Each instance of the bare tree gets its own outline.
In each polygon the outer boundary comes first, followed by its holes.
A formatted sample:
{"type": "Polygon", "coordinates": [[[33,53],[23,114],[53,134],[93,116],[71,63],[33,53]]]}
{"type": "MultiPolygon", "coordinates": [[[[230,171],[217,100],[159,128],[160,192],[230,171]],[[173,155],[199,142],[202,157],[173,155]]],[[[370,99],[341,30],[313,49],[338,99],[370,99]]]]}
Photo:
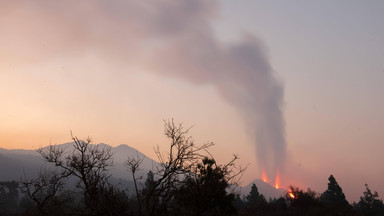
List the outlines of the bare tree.
{"type": "Polygon", "coordinates": [[[225,180],[227,181],[230,187],[230,192],[233,193],[237,193],[236,190],[238,187],[238,186],[240,183],[241,178],[247,169],[248,167],[248,165],[244,166],[240,165],[236,165],[236,163],[234,163],[240,159],[238,155],[234,153],[233,157],[228,163],[221,166],[220,166],[223,171],[225,180]]]}
{"type": "Polygon", "coordinates": [[[137,185],[137,180],[142,178],[143,177],[135,178],[137,177],[135,175],[138,170],[139,172],[139,168],[144,159],[144,157],[140,157],[137,152],[136,156],[128,156],[128,159],[123,163],[132,174],[135,188],[136,196],[138,204],[138,212],[139,216],[141,216],[141,205],[139,193],[137,185]]]}
{"type": "Polygon", "coordinates": [[[60,167],[67,176],[75,176],[79,181],[77,186],[83,190],[85,209],[87,214],[94,214],[99,203],[102,202],[103,193],[111,188],[108,182],[110,176],[107,172],[109,167],[113,166],[113,161],[111,149],[110,147],[99,148],[99,146],[91,144],[92,140],[88,138],[84,141],[79,139],[71,134],[74,142],[74,150],[71,152],[66,152],[64,148],[50,145],[48,149],[39,149],[38,151],[47,162],[53,163],[56,167],[60,167]]]}
{"type": "Polygon", "coordinates": [[[40,215],[49,215],[49,213],[45,207],[47,203],[55,197],[58,192],[62,189],[64,184],[63,179],[67,177],[69,173],[64,171],[65,172],[59,172],[42,168],[38,174],[38,176],[34,178],[28,179],[24,176],[24,178],[21,183],[22,185],[21,192],[26,194],[29,198],[35,202],[40,215]]]}
{"type": "Polygon", "coordinates": [[[207,143],[200,146],[196,145],[188,134],[190,129],[184,129],[182,124],[175,124],[173,120],[169,121],[164,121],[164,133],[170,141],[169,152],[163,154],[158,146],[154,149],[160,163],[152,183],[150,188],[146,188],[144,196],[146,207],[146,214],[154,216],[155,210],[157,215],[164,214],[166,211],[169,200],[173,197],[174,193],[179,187],[183,177],[182,175],[192,171],[193,169],[204,156],[202,153],[215,144],[211,143],[207,143]],[[157,196],[159,202],[154,203],[158,206],[151,206],[153,197],[157,196]]]}

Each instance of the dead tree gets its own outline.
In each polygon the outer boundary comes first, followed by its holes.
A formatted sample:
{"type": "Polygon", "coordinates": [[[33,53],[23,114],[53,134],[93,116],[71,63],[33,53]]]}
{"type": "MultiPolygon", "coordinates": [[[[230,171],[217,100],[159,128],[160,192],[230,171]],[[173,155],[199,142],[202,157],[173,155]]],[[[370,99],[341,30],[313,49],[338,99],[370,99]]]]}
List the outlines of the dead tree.
{"type": "Polygon", "coordinates": [[[101,147],[91,144],[92,140],[88,137],[86,141],[80,140],[72,135],[73,144],[74,150],[71,152],[67,152],[61,147],[51,145],[48,149],[39,149],[38,151],[46,161],[52,163],[57,167],[61,168],[69,176],[74,176],[79,180],[77,185],[83,192],[85,208],[85,213],[90,215],[95,214],[99,205],[102,201],[103,193],[110,188],[108,181],[110,174],[107,173],[109,168],[113,165],[113,161],[111,149],[110,147],[99,148],[101,147]]]}
{"type": "MultiPolygon", "coordinates": [[[[241,178],[247,169],[249,165],[244,166],[240,165],[236,165],[236,163],[234,163],[240,159],[238,155],[237,154],[233,154],[233,158],[226,164],[220,166],[224,174],[224,179],[228,182],[229,186],[230,192],[234,194],[237,193],[236,190],[238,187],[240,183],[241,178]]],[[[215,161],[215,165],[218,166],[216,163],[215,161]]]]}
{"type": "Polygon", "coordinates": [[[135,188],[136,196],[138,204],[138,212],[139,216],[141,216],[141,206],[140,197],[137,185],[137,180],[140,179],[141,179],[141,177],[137,178],[136,177],[135,175],[138,170],[139,172],[139,168],[144,159],[144,157],[140,157],[137,153],[136,156],[128,156],[128,158],[124,163],[124,164],[126,167],[132,174],[135,188]]]}
{"type": "Polygon", "coordinates": [[[170,200],[179,187],[184,174],[188,173],[196,167],[198,163],[204,157],[203,152],[213,145],[213,143],[207,143],[200,146],[194,144],[192,138],[188,135],[189,129],[184,129],[182,124],[175,124],[172,119],[171,121],[164,121],[164,133],[170,141],[169,151],[165,154],[161,152],[159,146],[154,149],[160,163],[155,174],[151,187],[145,189],[145,194],[143,194],[145,203],[146,215],[153,215],[156,213],[158,215],[165,214],[170,200]],[[154,195],[159,202],[155,202],[156,206],[151,206],[154,195]]]}
{"type": "Polygon", "coordinates": [[[24,178],[21,183],[22,184],[21,188],[21,192],[26,194],[31,200],[35,202],[40,215],[48,215],[50,214],[46,207],[47,203],[55,198],[58,192],[63,188],[64,182],[63,180],[67,177],[69,173],[65,171],[63,172],[59,172],[52,170],[48,170],[44,168],[39,172],[37,177],[28,179],[24,176],[24,178]]]}

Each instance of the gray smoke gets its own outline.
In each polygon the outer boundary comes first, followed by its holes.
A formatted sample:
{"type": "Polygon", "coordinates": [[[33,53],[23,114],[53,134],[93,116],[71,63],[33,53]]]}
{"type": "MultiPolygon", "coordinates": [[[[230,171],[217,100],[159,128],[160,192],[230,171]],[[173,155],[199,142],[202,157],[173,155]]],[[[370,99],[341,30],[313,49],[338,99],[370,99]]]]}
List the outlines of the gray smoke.
{"type": "MultiPolygon", "coordinates": [[[[148,69],[162,76],[174,77],[196,84],[212,85],[225,100],[236,108],[246,124],[248,132],[255,139],[257,158],[261,169],[265,170],[270,178],[283,169],[286,151],[284,122],[282,110],[284,93],[282,85],[276,78],[263,43],[250,34],[245,35],[239,42],[231,44],[221,42],[215,34],[211,22],[218,17],[218,2],[209,0],[147,0],[143,1],[133,0],[33,0],[3,0],[0,9],[0,25],[3,31],[2,36],[11,39],[5,43],[0,44],[3,50],[12,49],[12,45],[25,47],[15,53],[5,53],[10,58],[18,59],[33,56],[34,61],[41,62],[65,56],[82,56],[90,52],[98,54],[107,61],[116,60],[130,64],[146,65],[148,69]]],[[[124,73],[122,70],[114,73],[124,73]]],[[[0,56],[4,54],[0,49],[0,56]]]]}

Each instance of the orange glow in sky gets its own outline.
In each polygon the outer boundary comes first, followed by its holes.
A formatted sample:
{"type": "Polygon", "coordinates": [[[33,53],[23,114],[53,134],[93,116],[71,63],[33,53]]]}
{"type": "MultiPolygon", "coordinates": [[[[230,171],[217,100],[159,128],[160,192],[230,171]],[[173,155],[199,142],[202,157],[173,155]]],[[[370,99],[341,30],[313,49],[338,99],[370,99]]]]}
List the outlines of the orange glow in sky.
{"type": "Polygon", "coordinates": [[[279,187],[280,181],[278,172],[276,175],[275,184],[275,188],[278,189],[279,187]]]}
{"type": "Polygon", "coordinates": [[[262,179],[264,182],[268,182],[268,179],[266,174],[264,170],[262,172],[262,179]]]}
{"type": "MultiPolygon", "coordinates": [[[[379,165],[383,162],[384,118],[384,84],[384,68],[381,57],[384,46],[384,32],[382,26],[384,1],[354,1],[334,10],[331,1],[309,1],[299,7],[283,7],[270,1],[246,1],[242,4],[232,1],[212,1],[175,4],[170,0],[152,2],[158,6],[149,7],[139,1],[51,1],[45,5],[42,1],[2,0],[0,10],[1,35],[0,40],[0,148],[13,149],[34,149],[51,144],[71,142],[70,131],[80,138],[92,137],[95,143],[105,143],[112,146],[126,144],[157,160],[152,146],[160,145],[164,151],[168,148],[168,141],[163,134],[163,120],[171,118],[184,123],[185,128],[195,125],[190,134],[198,144],[212,141],[216,144],[211,150],[218,162],[224,163],[232,158],[231,151],[241,156],[238,165],[251,164],[241,181],[245,184],[259,177],[276,188],[284,188],[287,182],[322,193],[330,174],[334,174],[349,201],[358,200],[366,182],[383,197],[384,173],[379,165]],[[239,78],[252,69],[243,65],[250,47],[238,45],[258,39],[252,45],[260,44],[260,54],[269,49],[271,54],[253,61],[251,65],[264,67],[259,61],[267,61],[266,67],[273,69],[270,79],[276,78],[282,82],[284,103],[281,107],[285,125],[286,150],[283,162],[274,178],[273,160],[259,163],[258,159],[269,152],[250,150],[256,149],[255,136],[243,115],[249,117],[237,107],[248,102],[247,91],[240,90],[243,82],[251,85],[264,85],[256,76],[260,71],[253,71],[254,79],[239,78]],[[196,7],[193,13],[181,13],[184,4],[196,7]],[[243,56],[227,62],[223,60],[244,52],[243,56]],[[176,7],[165,14],[161,9],[165,6],[176,7]],[[317,8],[319,13],[302,13],[317,8]],[[282,29],[280,20],[284,20],[287,27],[282,29]],[[246,35],[238,31],[238,27],[245,30],[246,35]],[[351,53],[351,47],[359,51],[351,53]],[[355,172],[350,172],[349,167],[353,167],[355,172]],[[228,85],[228,91],[221,88],[228,85]]],[[[262,91],[255,91],[255,95],[249,94],[249,100],[259,93],[266,96],[250,104],[266,111],[270,104],[262,105],[275,91],[268,94],[262,91]]],[[[255,119],[264,119],[263,115],[256,115],[255,119]]]]}

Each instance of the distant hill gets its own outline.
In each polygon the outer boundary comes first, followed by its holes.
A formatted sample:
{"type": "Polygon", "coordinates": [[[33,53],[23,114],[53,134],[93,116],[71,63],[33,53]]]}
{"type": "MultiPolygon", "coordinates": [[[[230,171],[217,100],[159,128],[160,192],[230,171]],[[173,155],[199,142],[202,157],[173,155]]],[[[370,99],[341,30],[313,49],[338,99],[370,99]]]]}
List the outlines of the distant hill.
{"type": "Polygon", "coordinates": [[[248,195],[251,190],[252,183],[253,184],[255,184],[258,189],[259,193],[264,195],[264,196],[267,200],[267,202],[269,198],[278,198],[281,196],[283,196],[286,191],[285,189],[281,188],[277,189],[268,183],[264,182],[265,181],[258,179],[256,179],[252,181],[247,185],[241,189],[241,195],[245,195],[244,196],[248,195]]]}
{"type": "MultiPolygon", "coordinates": [[[[13,180],[18,181],[24,177],[24,175],[29,178],[36,175],[45,163],[39,153],[34,150],[22,150],[24,149],[9,150],[0,148],[0,181],[11,181],[13,180]]],[[[114,184],[118,184],[132,189],[132,175],[123,164],[127,160],[128,156],[144,158],[139,170],[136,176],[138,177],[142,176],[142,182],[146,179],[146,175],[150,170],[154,171],[158,165],[158,163],[137,150],[127,145],[124,144],[111,148],[113,154],[114,164],[110,171],[113,178],[111,180],[114,184]]],[[[248,195],[251,189],[252,184],[255,183],[260,193],[264,195],[266,199],[273,198],[278,198],[285,193],[285,189],[276,189],[271,185],[259,179],[255,179],[247,185],[240,189],[242,197],[248,195]]],[[[73,142],[57,145],[58,147],[65,148],[67,152],[73,152],[73,142]]],[[[101,147],[110,147],[109,145],[101,143],[102,144],[97,144],[101,147]]],[[[43,147],[43,149],[47,149],[49,147],[43,147]]]]}
{"type": "MultiPolygon", "coordinates": [[[[26,150],[20,149],[14,150],[0,149],[0,181],[9,181],[14,180],[18,181],[25,176],[27,177],[31,177],[36,175],[42,166],[46,164],[40,155],[36,150],[26,150]]],[[[144,180],[149,170],[154,170],[158,164],[158,163],[137,150],[127,145],[120,145],[116,147],[112,147],[113,159],[114,164],[110,172],[115,179],[133,180],[131,174],[124,165],[124,161],[126,161],[129,156],[144,158],[137,175],[138,177],[143,176],[144,180]]],[[[56,145],[61,148],[65,148],[67,152],[72,152],[74,142],[56,145]]],[[[101,147],[110,147],[109,145],[101,143],[102,144],[97,144],[101,147]]],[[[43,147],[43,149],[47,149],[49,147],[43,147]]]]}
{"type": "Polygon", "coordinates": [[[132,179],[131,174],[124,165],[124,162],[127,160],[128,156],[134,157],[138,156],[139,158],[143,158],[143,162],[141,164],[140,169],[136,175],[138,177],[143,176],[144,180],[146,178],[146,174],[151,170],[154,171],[158,165],[158,162],[157,162],[150,158],[145,155],[139,151],[127,145],[119,145],[119,146],[112,148],[112,150],[114,157],[114,168],[112,172],[114,176],[113,177],[126,179],[127,178],[132,179]]]}
{"type": "Polygon", "coordinates": [[[10,181],[12,180],[19,181],[24,175],[28,177],[33,176],[38,172],[40,168],[44,161],[39,156],[35,155],[23,154],[19,154],[11,152],[6,152],[8,151],[0,148],[0,181],[10,181]]]}

